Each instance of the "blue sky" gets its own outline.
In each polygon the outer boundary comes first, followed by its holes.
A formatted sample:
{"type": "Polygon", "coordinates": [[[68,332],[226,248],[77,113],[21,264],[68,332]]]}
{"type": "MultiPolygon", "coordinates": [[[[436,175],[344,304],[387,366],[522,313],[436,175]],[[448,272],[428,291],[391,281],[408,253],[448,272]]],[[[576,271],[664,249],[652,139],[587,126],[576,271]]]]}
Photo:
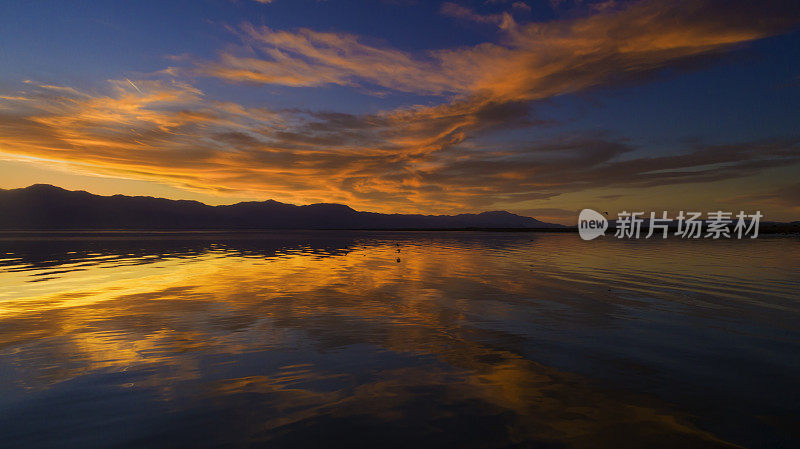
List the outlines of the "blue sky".
{"type": "Polygon", "coordinates": [[[800,102],[800,8],[784,2],[750,2],[410,1],[198,0],[169,2],[3,2],[0,14],[0,188],[16,188],[39,181],[93,191],[200,199],[213,204],[268,198],[297,203],[336,201],[364,210],[434,213],[504,209],[565,223],[581,207],[616,209],[764,209],[775,219],[800,219],[800,205],[791,192],[798,186],[800,102]]]}

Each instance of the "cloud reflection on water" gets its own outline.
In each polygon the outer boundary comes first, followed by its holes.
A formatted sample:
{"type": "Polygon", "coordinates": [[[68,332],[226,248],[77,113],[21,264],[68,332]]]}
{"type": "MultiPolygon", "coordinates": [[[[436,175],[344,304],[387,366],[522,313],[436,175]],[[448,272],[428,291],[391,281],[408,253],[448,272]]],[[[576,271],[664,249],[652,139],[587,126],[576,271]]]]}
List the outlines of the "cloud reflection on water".
{"type": "Polygon", "coordinates": [[[6,423],[0,431],[30,446],[55,441],[91,446],[256,444],[264,441],[281,448],[317,444],[347,447],[427,445],[446,446],[638,447],[654,444],[687,447],[733,447],[727,442],[769,441],[782,431],[758,421],[754,415],[792,416],[798,408],[783,394],[800,371],[797,356],[798,281],[790,275],[800,262],[796,239],[777,239],[752,242],[641,242],[640,246],[609,240],[587,244],[570,235],[450,233],[298,233],[190,235],[23,238],[0,241],[0,279],[0,414],[6,423]],[[689,398],[696,393],[704,400],[726,398],[735,406],[704,411],[689,398]],[[755,385],[749,378],[755,373],[770,374],[770,385],[755,385]],[[738,419],[753,426],[749,434],[733,428],[738,419]]]}

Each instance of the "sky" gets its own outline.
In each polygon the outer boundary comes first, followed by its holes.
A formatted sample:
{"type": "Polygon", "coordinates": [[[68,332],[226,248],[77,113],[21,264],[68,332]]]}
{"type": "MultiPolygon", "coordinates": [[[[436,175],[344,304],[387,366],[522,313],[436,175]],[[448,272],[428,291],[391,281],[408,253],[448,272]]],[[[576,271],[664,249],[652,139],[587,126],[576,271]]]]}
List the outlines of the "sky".
{"type": "Polygon", "coordinates": [[[0,188],[19,188],[40,182],[100,194],[145,195],[220,204],[269,199],[296,204],[335,202],[366,211],[437,214],[506,210],[548,221],[573,224],[581,208],[609,211],[761,211],[769,221],[800,220],[800,3],[795,1],[453,0],[215,0],[114,2],[110,1],[33,1],[0,3],[0,188]]]}

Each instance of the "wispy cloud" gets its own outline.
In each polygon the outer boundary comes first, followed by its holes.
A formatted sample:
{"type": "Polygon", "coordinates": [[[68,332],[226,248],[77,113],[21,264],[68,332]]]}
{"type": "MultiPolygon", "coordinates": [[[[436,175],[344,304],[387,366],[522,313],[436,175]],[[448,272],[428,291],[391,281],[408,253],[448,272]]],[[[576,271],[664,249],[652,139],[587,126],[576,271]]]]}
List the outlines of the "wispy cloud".
{"type": "MultiPolygon", "coordinates": [[[[488,15],[481,15],[466,7],[456,3],[450,2],[445,2],[441,8],[441,13],[448,16],[479,23],[495,25],[502,29],[512,29],[516,24],[510,13],[506,12],[488,15]]],[[[525,3],[517,2],[521,5],[527,6],[525,3]]],[[[520,6],[515,7],[520,9],[520,6]]]]}
{"type": "MultiPolygon", "coordinates": [[[[694,58],[721,53],[751,41],[781,32],[797,20],[797,13],[765,5],[728,7],[712,2],[644,2],[572,19],[545,23],[518,24],[509,18],[485,20],[502,29],[500,42],[414,54],[347,34],[307,30],[287,31],[244,25],[238,30],[246,46],[221,53],[216,60],[198,63],[194,73],[234,82],[289,86],[370,86],[431,96],[437,103],[359,115],[329,112],[251,108],[233,102],[215,101],[187,80],[112,80],[107,94],[85,92],[69,87],[29,83],[26,91],[0,97],[0,148],[7,154],[69,162],[91,170],[162,181],[192,189],[253,194],[293,202],[339,201],[370,210],[445,211],[517,203],[597,188],[625,186],[657,186],[751,175],[767,168],[800,163],[800,145],[794,140],[750,142],[739,145],[676,148],[672,156],[645,156],[631,143],[601,135],[573,135],[520,145],[508,143],[503,150],[478,145],[471,139],[495,128],[535,126],[531,103],[608,84],[641,79],[660,69],[694,58]]],[[[481,21],[473,12],[445,6],[452,15],[481,21]]]]}
{"type": "Polygon", "coordinates": [[[326,85],[356,85],[366,83],[401,91],[437,94],[457,91],[464,88],[455,85],[446,73],[439,73],[433,62],[420,59],[400,50],[364,44],[358,36],[340,33],[320,32],[304,29],[293,32],[276,30],[245,24],[240,29],[241,36],[248,44],[239,54],[228,52],[222,53],[217,61],[202,63],[198,69],[199,74],[217,77],[230,81],[280,85],[295,87],[314,87],[326,85]],[[250,54],[253,49],[257,54],[250,54]]]}
{"type": "Polygon", "coordinates": [[[646,2],[633,3],[626,8],[575,19],[519,25],[507,14],[484,16],[454,3],[445,3],[441,10],[449,15],[499,25],[504,31],[501,43],[483,43],[473,47],[435,50],[417,56],[391,47],[366,44],[356,35],[307,30],[285,31],[244,24],[239,32],[248,45],[238,54],[231,51],[221,53],[217,61],[201,63],[199,72],[232,81],[294,86],[351,85],[369,83],[404,92],[488,97],[493,101],[534,100],[572,92],[641,75],[688,58],[726,51],[737,45],[779,33],[798,21],[798,9],[724,4],[713,2],[646,2]]]}
{"type": "MultiPolygon", "coordinates": [[[[145,94],[141,94],[124,82],[112,82],[112,96],[70,95],[43,86],[20,102],[26,105],[13,113],[0,112],[0,145],[8,153],[73,163],[96,171],[165,181],[192,189],[220,192],[249,192],[295,202],[342,201],[364,209],[381,210],[439,211],[488,206],[497,202],[516,203],[595,188],[619,186],[653,186],[692,182],[705,182],[750,175],[767,168],[800,163],[799,141],[752,142],[739,145],[684,148],[676,156],[642,157],[634,146],[598,135],[553,139],[511,149],[468,148],[458,145],[459,137],[440,130],[459,125],[463,119],[410,110],[362,116],[304,111],[277,111],[206,100],[202,92],[189,85],[139,80],[145,94]]],[[[518,111],[499,107],[495,112],[483,111],[485,121],[499,120],[518,111]]]]}

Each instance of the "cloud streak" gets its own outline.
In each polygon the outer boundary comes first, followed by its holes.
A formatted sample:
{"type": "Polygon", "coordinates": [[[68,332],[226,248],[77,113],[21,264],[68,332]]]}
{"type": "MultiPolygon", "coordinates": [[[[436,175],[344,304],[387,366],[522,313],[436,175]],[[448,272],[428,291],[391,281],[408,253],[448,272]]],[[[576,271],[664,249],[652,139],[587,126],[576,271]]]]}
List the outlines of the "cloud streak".
{"type": "Polygon", "coordinates": [[[359,115],[331,112],[254,108],[210,98],[187,80],[112,80],[107,94],[83,92],[70,87],[30,84],[28,91],[0,97],[0,149],[7,155],[68,162],[89,171],[155,180],[197,190],[250,194],[295,202],[336,201],[375,211],[440,212],[517,203],[606,187],[650,187],[751,175],[772,167],[800,163],[799,142],[789,139],[724,146],[682,147],[669,156],[646,156],[628,142],[599,135],[578,135],[498,148],[479,146],[473,138],[500,128],[536,126],[540,121],[531,115],[531,103],[608,84],[641,79],[660,69],[700,57],[723,53],[745,43],[779,33],[796,23],[797,13],[761,4],[758,9],[711,2],[642,2],[576,18],[545,23],[517,24],[510,15],[481,16],[455,5],[443,7],[447,14],[500,27],[501,42],[415,54],[372,43],[355,35],[307,30],[284,31],[244,24],[239,32],[246,45],[194,66],[192,73],[233,82],[270,85],[316,87],[335,85],[369,89],[374,87],[431,96],[437,103],[359,115]]]}
{"type": "Polygon", "coordinates": [[[798,9],[777,1],[752,7],[742,2],[689,1],[666,2],[646,1],[576,19],[518,25],[509,14],[481,15],[454,3],[444,3],[442,13],[459,18],[498,25],[503,32],[501,43],[485,43],[471,47],[433,50],[421,55],[414,55],[391,47],[366,44],[357,36],[341,33],[326,33],[303,29],[291,32],[244,24],[239,34],[246,44],[239,54],[233,51],[221,53],[217,61],[201,63],[199,73],[236,82],[248,82],[289,86],[359,85],[365,83],[399,91],[424,94],[487,98],[493,101],[530,101],[573,92],[637,76],[692,57],[723,52],[737,45],[780,33],[798,21],[798,9]]]}

